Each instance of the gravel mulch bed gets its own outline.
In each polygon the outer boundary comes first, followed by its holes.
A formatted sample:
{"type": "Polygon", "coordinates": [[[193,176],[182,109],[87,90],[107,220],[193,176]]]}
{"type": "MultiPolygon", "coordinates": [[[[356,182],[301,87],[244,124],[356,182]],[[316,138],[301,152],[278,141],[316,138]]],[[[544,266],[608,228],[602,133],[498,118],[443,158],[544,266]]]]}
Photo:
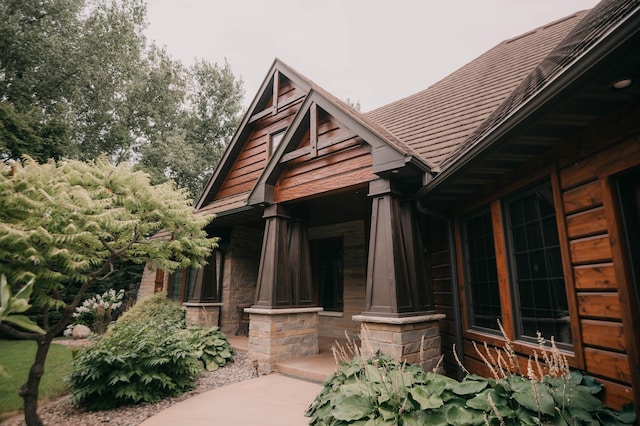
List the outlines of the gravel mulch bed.
{"type": "MultiPolygon", "coordinates": [[[[135,406],[126,406],[106,411],[90,412],[82,410],[70,404],[68,396],[49,403],[40,403],[38,412],[45,425],[60,425],[89,426],[106,424],[116,426],[129,426],[138,425],[150,417],[173,405],[196,395],[219,387],[249,379],[257,376],[254,366],[245,353],[235,353],[234,361],[215,371],[211,372],[206,371],[197,381],[194,389],[177,397],[166,398],[154,404],[146,403],[135,406]]],[[[0,422],[4,426],[12,426],[25,425],[23,413],[0,422]]]]}

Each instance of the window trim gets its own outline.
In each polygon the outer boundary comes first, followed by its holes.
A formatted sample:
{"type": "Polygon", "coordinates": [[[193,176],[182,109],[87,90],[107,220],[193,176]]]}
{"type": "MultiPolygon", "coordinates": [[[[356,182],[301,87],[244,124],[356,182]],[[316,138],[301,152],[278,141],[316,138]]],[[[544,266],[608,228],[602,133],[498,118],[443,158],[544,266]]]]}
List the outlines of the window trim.
{"type": "MultiPolygon", "coordinates": [[[[467,292],[466,283],[466,274],[463,255],[465,248],[462,219],[472,213],[488,206],[491,210],[494,229],[494,235],[502,309],[502,318],[504,331],[514,350],[525,357],[533,354],[533,350],[538,350],[538,345],[530,342],[516,339],[515,335],[511,294],[511,278],[508,272],[507,246],[501,201],[537,185],[550,180],[552,186],[561,250],[562,262],[565,279],[565,291],[567,292],[573,339],[573,350],[559,348],[572,368],[585,369],[582,338],[579,332],[579,317],[577,311],[577,301],[571,295],[574,290],[573,273],[571,267],[570,252],[562,200],[562,190],[557,169],[550,166],[510,184],[475,202],[456,216],[456,268],[460,280],[458,284],[463,292],[459,301],[464,305],[467,292]]],[[[501,334],[497,335],[477,328],[470,328],[470,319],[466,309],[463,305],[462,314],[462,337],[467,341],[486,342],[489,346],[504,347],[505,339],[501,334]]]]}
{"type": "Polygon", "coordinates": [[[281,144],[284,138],[287,129],[286,127],[275,131],[269,134],[268,149],[268,157],[270,158],[281,144]],[[277,141],[274,147],[274,142],[277,138],[277,141]]]}
{"type": "Polygon", "coordinates": [[[495,248],[496,237],[493,225],[493,216],[491,206],[485,206],[461,218],[461,234],[463,244],[462,251],[462,259],[463,271],[465,279],[464,286],[465,286],[466,302],[465,312],[467,328],[486,333],[501,335],[500,330],[487,327],[475,324],[474,317],[473,291],[471,288],[472,281],[470,265],[470,248],[468,244],[468,232],[469,226],[468,221],[481,216],[481,215],[488,214],[491,224],[491,234],[495,260],[497,286],[500,309],[500,318],[502,322],[504,308],[502,299],[497,254],[495,248]]]}
{"type": "MultiPolygon", "coordinates": [[[[505,255],[508,277],[508,283],[512,314],[511,319],[513,326],[514,340],[525,342],[532,344],[537,344],[537,337],[525,335],[522,321],[522,312],[519,306],[519,292],[516,262],[514,250],[514,243],[508,204],[525,198],[545,187],[550,189],[554,212],[553,216],[557,234],[559,259],[564,292],[567,305],[567,314],[569,318],[569,329],[571,333],[571,343],[556,341],[557,348],[574,352],[576,345],[573,322],[578,320],[572,313],[570,305],[570,296],[568,292],[561,240],[564,237],[558,224],[558,209],[554,185],[548,178],[535,184],[530,185],[500,199],[502,218],[502,226],[504,234],[505,255]]],[[[543,334],[542,337],[549,341],[551,336],[547,336],[543,334]]]]}

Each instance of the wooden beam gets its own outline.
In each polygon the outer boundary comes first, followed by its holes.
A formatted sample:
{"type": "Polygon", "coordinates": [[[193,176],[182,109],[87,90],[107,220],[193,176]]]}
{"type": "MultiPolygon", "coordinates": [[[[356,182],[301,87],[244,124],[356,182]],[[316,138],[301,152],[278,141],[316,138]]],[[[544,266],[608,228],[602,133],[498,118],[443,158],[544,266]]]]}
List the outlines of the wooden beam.
{"type": "Polygon", "coordinates": [[[310,150],[311,158],[315,158],[317,156],[318,146],[317,147],[318,139],[318,128],[317,124],[318,122],[317,111],[317,107],[316,103],[312,103],[310,107],[310,150]]]}
{"type": "Polygon", "coordinates": [[[280,164],[285,163],[308,154],[312,151],[310,146],[305,146],[307,147],[304,147],[288,153],[282,156],[280,160],[280,164]]]}
{"type": "Polygon", "coordinates": [[[272,114],[274,115],[277,114],[278,109],[279,87],[280,74],[278,70],[277,69],[274,73],[273,80],[273,110],[272,114]]]}
{"type": "Polygon", "coordinates": [[[559,172],[554,169],[551,174],[551,182],[555,208],[559,242],[566,294],[568,305],[574,353],[578,368],[582,369],[585,367],[584,354],[577,302],[573,270],[571,256],[571,251],[567,228],[566,215],[564,211],[564,207],[559,172]]]}
{"type": "Polygon", "coordinates": [[[266,109],[251,116],[248,123],[252,123],[260,119],[269,115],[271,115],[274,113],[274,109],[275,108],[271,107],[266,109]]]}

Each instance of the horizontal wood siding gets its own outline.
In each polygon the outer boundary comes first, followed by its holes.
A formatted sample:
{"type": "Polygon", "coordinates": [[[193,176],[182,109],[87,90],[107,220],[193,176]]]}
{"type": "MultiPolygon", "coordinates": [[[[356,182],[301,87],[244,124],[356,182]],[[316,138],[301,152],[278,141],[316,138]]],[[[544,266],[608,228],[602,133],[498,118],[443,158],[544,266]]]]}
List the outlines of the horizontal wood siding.
{"type": "MultiPolygon", "coordinates": [[[[283,79],[279,88],[278,109],[276,113],[268,114],[249,125],[254,129],[249,135],[241,151],[213,200],[217,200],[251,191],[262,173],[269,159],[269,142],[271,134],[288,127],[291,123],[301,104],[304,94],[302,90],[296,87],[287,79],[283,79]]],[[[269,108],[273,105],[269,103],[269,108]]]]}
{"type": "MultiPolygon", "coordinates": [[[[355,136],[347,129],[341,128],[335,120],[325,116],[319,119],[318,130],[317,156],[313,155],[311,151],[286,163],[286,168],[281,174],[275,186],[275,202],[283,202],[319,194],[368,182],[376,178],[372,170],[372,158],[370,146],[355,136]]],[[[309,145],[309,136],[307,132],[298,145],[298,150],[309,145]]]]}
{"type": "Polygon", "coordinates": [[[603,180],[611,173],[623,170],[623,166],[615,165],[618,160],[628,165],[629,159],[622,159],[621,154],[640,160],[637,151],[637,141],[628,140],[623,143],[599,150],[579,161],[559,161],[563,166],[560,171],[561,190],[570,248],[572,270],[575,286],[575,290],[586,371],[605,383],[605,401],[617,408],[633,399],[632,380],[623,321],[625,317],[620,300],[619,283],[616,277],[616,263],[623,260],[614,258],[610,227],[617,219],[608,214],[604,202],[612,197],[604,192],[603,180]]]}
{"type": "Polygon", "coordinates": [[[439,326],[441,341],[441,352],[444,356],[443,361],[443,367],[446,374],[453,377],[457,375],[458,366],[453,355],[453,349],[456,342],[457,328],[454,307],[455,302],[453,292],[453,281],[451,259],[451,251],[449,239],[448,222],[430,216],[423,226],[423,235],[426,242],[425,246],[430,248],[427,252],[427,264],[434,295],[434,307],[437,313],[444,314],[445,318],[439,321],[439,326]]]}
{"type": "MultiPolygon", "coordinates": [[[[616,409],[635,400],[633,383],[637,389],[640,378],[637,365],[632,365],[637,358],[639,331],[633,328],[635,303],[625,299],[635,284],[623,273],[625,258],[622,254],[620,232],[624,232],[616,212],[618,208],[614,175],[640,165],[640,123],[637,119],[640,106],[622,118],[613,116],[601,126],[595,126],[558,147],[556,151],[545,155],[554,186],[559,233],[563,250],[563,266],[567,279],[569,303],[575,303],[576,310],[572,318],[574,337],[574,354],[567,353],[571,367],[584,370],[602,383],[605,391],[601,396],[605,403],[616,409]],[[553,171],[557,170],[557,180],[553,171]]],[[[463,327],[465,366],[472,372],[490,376],[490,371],[472,346],[471,341],[485,342],[496,347],[503,347],[504,339],[498,334],[463,327]]],[[[511,308],[503,306],[511,300],[510,279],[506,262],[508,258],[501,245],[497,243],[496,252],[503,307],[503,320],[507,335],[513,338],[511,308]]],[[[499,242],[503,234],[500,203],[503,198],[532,183],[523,178],[521,183],[513,183],[497,188],[494,194],[486,197],[486,205],[498,206],[494,214],[494,239],[499,242]]],[[[535,347],[525,342],[515,341],[512,348],[521,356],[519,360],[521,368],[535,347]]],[[[458,253],[458,268],[461,279],[461,290],[464,290],[462,259],[458,253]]],[[[466,296],[462,292],[460,297],[463,304],[466,296]]],[[[460,211],[470,211],[470,205],[460,211]]],[[[458,237],[457,244],[463,245],[458,237]]]]}

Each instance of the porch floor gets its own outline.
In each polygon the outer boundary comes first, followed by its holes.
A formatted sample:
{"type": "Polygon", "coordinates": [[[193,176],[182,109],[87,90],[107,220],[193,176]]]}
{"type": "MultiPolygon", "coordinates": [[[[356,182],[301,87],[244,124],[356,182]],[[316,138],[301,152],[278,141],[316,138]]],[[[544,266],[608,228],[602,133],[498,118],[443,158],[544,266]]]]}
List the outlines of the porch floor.
{"type": "MultiPolygon", "coordinates": [[[[337,341],[339,345],[345,345],[346,340],[319,336],[319,354],[311,356],[287,360],[276,364],[275,371],[281,374],[314,382],[321,383],[336,370],[336,365],[331,348],[337,341]]],[[[238,352],[247,352],[248,348],[248,337],[231,335],[227,337],[234,350],[238,352]]]]}

